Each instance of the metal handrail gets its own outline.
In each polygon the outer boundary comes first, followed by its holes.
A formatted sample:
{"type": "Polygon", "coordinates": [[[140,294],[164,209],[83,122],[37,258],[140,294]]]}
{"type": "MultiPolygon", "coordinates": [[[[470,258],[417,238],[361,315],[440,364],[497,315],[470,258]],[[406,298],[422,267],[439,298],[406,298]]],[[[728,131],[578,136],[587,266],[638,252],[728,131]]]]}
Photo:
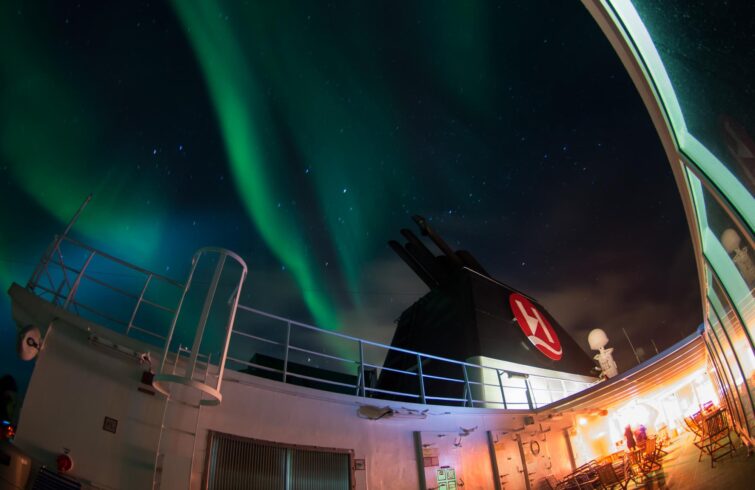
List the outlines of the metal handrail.
{"type": "Polygon", "coordinates": [[[237,309],[285,324],[286,342],[276,341],[243,331],[242,326],[236,325],[233,332],[242,337],[280,346],[283,351],[283,370],[274,370],[283,375],[283,381],[289,383],[294,382],[290,378],[310,379],[333,385],[353,388],[358,396],[390,395],[415,399],[424,404],[429,401],[455,403],[467,406],[502,406],[506,408],[527,407],[531,409],[543,404],[538,402],[538,398],[542,399],[546,391],[549,398],[565,396],[568,392],[565,388],[564,379],[545,375],[530,375],[505,370],[495,367],[450,359],[366,340],[341,333],[328,330],[239,304],[237,309]],[[318,378],[290,372],[288,367],[291,351],[304,353],[356,367],[356,385],[336,382],[330,379],[318,378]],[[319,336],[331,337],[355,343],[358,348],[358,359],[347,358],[293,345],[291,339],[292,329],[315,332],[319,336]],[[387,372],[416,377],[416,387],[412,391],[406,392],[366,386],[365,376],[364,372],[365,368],[372,368],[387,372]],[[364,354],[364,345],[377,348],[389,353],[396,352],[407,355],[407,361],[413,357],[417,360],[411,367],[401,369],[396,366],[377,365],[366,360],[364,354]],[[457,378],[423,372],[423,366],[430,360],[461,368],[463,375],[457,378]],[[464,389],[458,397],[441,395],[427,392],[426,381],[432,381],[460,385],[459,390],[464,389]],[[530,376],[534,379],[551,380],[558,381],[560,389],[534,388],[529,381],[530,376]],[[485,393],[500,393],[499,399],[481,400],[474,395],[474,390],[481,390],[485,393]],[[503,374],[515,376],[524,382],[519,385],[505,384],[503,374]],[[486,382],[484,376],[485,372],[494,373],[498,383],[486,382]],[[514,397],[514,393],[524,393],[520,395],[514,397]],[[538,397],[534,391],[541,392],[538,397]],[[477,370],[469,373],[469,369],[477,370]]]}
{"type": "MultiPolygon", "coordinates": [[[[362,339],[301,322],[272,314],[254,308],[239,304],[238,309],[243,310],[269,318],[289,323],[292,325],[315,331],[321,334],[337,337],[356,342],[360,342],[364,345],[368,345],[415,356],[419,355],[424,359],[431,359],[458,365],[503,372],[514,375],[521,374],[514,371],[508,371],[499,368],[450,359],[430,354],[426,354],[411,350],[362,339]]],[[[562,382],[562,378],[551,376],[537,374],[538,378],[558,380],[562,382]]],[[[238,333],[238,330],[233,331],[238,333]]]]}
{"type": "MultiPolygon", "coordinates": [[[[383,396],[404,397],[424,403],[431,402],[446,402],[471,406],[501,406],[505,408],[538,406],[537,398],[543,398],[542,392],[548,392],[550,398],[569,393],[562,378],[545,375],[528,375],[485,365],[451,359],[367,340],[297,321],[237,303],[234,313],[240,310],[285,324],[285,341],[277,340],[264,334],[250,333],[241,329],[237,323],[230,328],[234,346],[241,342],[259,342],[281,348],[283,352],[283,369],[269,367],[228,355],[221,356],[219,365],[220,373],[226,368],[237,370],[231,363],[280,374],[284,383],[307,380],[338,388],[348,388],[359,396],[383,396]],[[302,353],[338,363],[350,372],[333,371],[337,373],[355,376],[355,383],[343,382],[309,373],[290,371],[291,352],[302,353]],[[342,339],[358,348],[357,358],[326,353],[323,349],[292,341],[293,330],[314,332],[318,338],[342,339]],[[410,393],[367,385],[365,373],[366,368],[376,372],[410,376],[402,390],[412,386],[410,393]],[[365,357],[365,346],[378,349],[382,352],[406,355],[406,360],[413,365],[404,369],[372,363],[365,357]],[[559,381],[562,389],[533,388],[528,376],[538,379],[559,381]],[[431,371],[427,373],[423,370],[437,364],[441,366],[452,366],[460,370],[458,378],[431,371]],[[459,396],[452,396],[455,392],[432,393],[443,385],[459,391],[459,396]],[[505,383],[506,375],[524,380],[519,386],[505,383]],[[490,382],[485,373],[494,373],[497,382],[490,382]],[[494,396],[491,400],[478,399],[482,393],[494,396]],[[524,396],[511,396],[518,392],[524,392],[524,396]],[[496,401],[494,393],[501,393],[496,401]]],[[[131,264],[67,236],[56,236],[28,283],[28,289],[51,294],[54,305],[61,299],[64,307],[80,308],[120,326],[125,326],[126,335],[137,332],[166,342],[167,337],[142,325],[136,325],[137,314],[144,304],[175,314],[180,311],[186,288],[181,282],[131,264]],[[78,289],[84,279],[110,290],[136,303],[127,318],[121,319],[101,310],[101,304],[90,305],[80,300],[78,289]],[[133,293],[93,275],[99,274],[89,269],[95,258],[119,265],[144,277],[144,283],[133,293]],[[173,287],[182,293],[177,305],[166,306],[146,297],[148,290],[156,281],[173,287]],[[73,267],[65,262],[61,247],[65,243],[87,252],[82,267],[73,267]],[[58,285],[50,273],[50,267],[56,267],[56,278],[63,274],[58,285]],[[50,288],[38,283],[45,276],[50,282],[50,288]],[[73,281],[69,280],[68,272],[74,274],[73,281]]],[[[238,299],[235,291],[229,300],[238,299]]],[[[191,354],[191,349],[182,350],[191,354]]]]}
{"type": "Polygon", "coordinates": [[[169,277],[143,268],[130,263],[116,257],[100,250],[85,244],[68,236],[58,237],[56,234],[56,238],[60,238],[60,242],[66,241],[91,252],[96,252],[98,256],[102,257],[127,268],[131,269],[144,275],[151,275],[159,279],[179,288],[183,288],[185,285],[169,277]]]}
{"type": "Polygon", "coordinates": [[[27,284],[27,289],[52,294],[51,302],[65,309],[73,308],[78,316],[83,310],[114,324],[125,328],[126,335],[132,335],[132,330],[164,341],[166,337],[157,332],[134,324],[138,311],[145,304],[157,309],[175,314],[176,309],[146,298],[146,293],[151,284],[159,282],[177,290],[184,287],[181,283],[165,276],[134,265],[65,235],[56,235],[27,284]],[[130,301],[135,301],[135,305],[126,318],[118,318],[102,308],[98,302],[82,300],[79,290],[84,280],[88,281],[97,286],[105,288],[130,301]],[[100,277],[94,277],[101,273],[92,269],[92,262],[105,262],[132,271],[146,279],[140,291],[132,293],[100,277]],[[81,266],[74,266],[65,262],[61,247],[66,247],[67,252],[70,246],[87,254],[81,266]],[[39,282],[44,276],[49,283],[49,288],[39,282]],[[51,271],[61,277],[59,281],[54,280],[51,271]],[[73,282],[69,278],[69,273],[74,274],[73,282]]]}

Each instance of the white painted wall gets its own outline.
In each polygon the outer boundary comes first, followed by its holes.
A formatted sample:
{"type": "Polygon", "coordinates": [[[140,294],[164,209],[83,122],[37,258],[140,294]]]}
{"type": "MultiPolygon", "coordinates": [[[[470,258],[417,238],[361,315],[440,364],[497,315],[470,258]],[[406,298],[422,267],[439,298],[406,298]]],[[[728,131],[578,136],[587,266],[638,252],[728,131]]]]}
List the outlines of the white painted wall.
{"type": "MultiPolygon", "coordinates": [[[[462,427],[479,427],[472,435],[465,438],[460,453],[463,461],[465,489],[488,489],[494,486],[486,433],[523,427],[524,412],[403,404],[330,393],[289,385],[229,370],[222,386],[223,400],[221,406],[201,408],[191,488],[200,488],[204,469],[207,431],[212,430],[276,442],[354,450],[355,458],[366,460],[366,471],[355,471],[356,488],[360,490],[415,489],[419,487],[419,471],[413,434],[417,431],[424,433],[455,433],[462,427]],[[395,418],[372,421],[359,418],[356,410],[363,403],[430,410],[427,419],[395,418]]],[[[66,321],[58,319],[47,333],[43,350],[39,355],[22,410],[16,440],[18,446],[42,463],[53,464],[56,455],[68,448],[75,463],[73,475],[89,482],[93,488],[146,489],[151,487],[158,430],[164,404],[164,397],[146,395],[138,391],[142,369],[137,362],[111,350],[95,346],[89,342],[87,329],[137,351],[146,350],[146,346],[108,330],[87,324],[76,325],[75,318],[66,315],[66,321]],[[105,416],[118,419],[117,434],[102,431],[105,416]]],[[[193,441],[191,436],[169,431],[163,445],[169,455],[164,464],[162,489],[187,488],[193,441]]],[[[170,404],[166,425],[193,431],[195,411],[177,404],[170,404]]],[[[550,449],[552,458],[569,461],[563,446],[556,444],[550,449]]],[[[176,390],[174,396],[189,396],[187,392],[176,390]]],[[[517,446],[517,452],[509,456],[520,460],[517,446]]],[[[555,434],[561,429],[551,422],[555,434]]]]}

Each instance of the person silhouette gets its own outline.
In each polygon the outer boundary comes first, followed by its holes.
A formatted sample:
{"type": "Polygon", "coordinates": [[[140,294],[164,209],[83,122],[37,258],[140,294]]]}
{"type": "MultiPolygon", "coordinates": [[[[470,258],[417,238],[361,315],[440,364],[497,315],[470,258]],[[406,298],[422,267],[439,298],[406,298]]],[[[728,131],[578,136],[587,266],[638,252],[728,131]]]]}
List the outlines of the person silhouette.
{"type": "Polygon", "coordinates": [[[624,435],[625,435],[627,445],[627,449],[631,451],[635,449],[636,445],[636,444],[633,432],[630,425],[627,425],[625,429],[624,435]]]}

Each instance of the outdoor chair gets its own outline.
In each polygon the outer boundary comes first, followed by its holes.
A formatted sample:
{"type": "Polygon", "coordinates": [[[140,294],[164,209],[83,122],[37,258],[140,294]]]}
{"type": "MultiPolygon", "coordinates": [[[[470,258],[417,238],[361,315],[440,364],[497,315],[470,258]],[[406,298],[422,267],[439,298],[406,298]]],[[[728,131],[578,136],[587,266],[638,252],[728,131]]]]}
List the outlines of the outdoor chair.
{"type": "Polygon", "coordinates": [[[661,468],[659,448],[656,442],[656,438],[649,438],[647,441],[646,447],[639,465],[640,472],[647,477],[651,473],[661,468]]]}
{"type": "MultiPolygon", "coordinates": [[[[570,474],[562,479],[560,482],[558,482],[554,488],[556,490],[581,490],[580,486],[576,479],[574,474],[570,474]]],[[[550,481],[546,482],[550,485],[551,483],[550,481]]]]}
{"type": "Polygon", "coordinates": [[[600,488],[600,482],[597,470],[597,465],[595,461],[590,461],[562,479],[560,483],[557,485],[556,490],[588,490],[600,488]]]}
{"type": "Polygon", "coordinates": [[[548,475],[540,481],[538,488],[544,490],[556,490],[558,487],[558,482],[553,475],[548,475]]]}
{"type": "Polygon", "coordinates": [[[716,461],[730,454],[733,456],[735,450],[731,436],[731,433],[726,416],[725,410],[721,409],[706,418],[703,423],[703,434],[698,446],[700,450],[698,461],[701,461],[703,456],[707,453],[711,458],[711,467],[714,467],[716,461]]]}
{"type": "Polygon", "coordinates": [[[655,436],[656,446],[656,452],[658,453],[658,457],[662,462],[663,457],[667,456],[669,453],[662,448],[668,444],[668,438],[666,438],[655,436]]]}
{"type": "Polygon", "coordinates": [[[641,462],[641,453],[637,450],[625,453],[622,462],[620,477],[628,483],[631,479],[635,484],[639,484],[640,478],[640,471],[639,467],[641,462]]]}
{"type": "Polygon", "coordinates": [[[621,477],[611,463],[607,463],[597,467],[597,471],[602,488],[612,489],[618,487],[625,490],[628,486],[629,480],[621,477]]]}
{"type": "Polygon", "coordinates": [[[686,416],[684,419],[685,424],[689,430],[694,435],[693,442],[700,450],[700,442],[703,437],[702,429],[695,421],[692,417],[686,416]]]}

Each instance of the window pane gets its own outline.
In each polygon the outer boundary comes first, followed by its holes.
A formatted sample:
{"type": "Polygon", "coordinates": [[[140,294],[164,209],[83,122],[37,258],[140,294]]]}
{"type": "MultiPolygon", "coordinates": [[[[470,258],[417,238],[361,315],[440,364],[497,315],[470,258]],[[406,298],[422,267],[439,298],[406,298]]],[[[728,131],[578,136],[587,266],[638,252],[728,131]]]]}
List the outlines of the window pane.
{"type": "Polygon", "coordinates": [[[666,70],[681,108],[688,131],[719,159],[751,193],[755,195],[755,144],[755,112],[753,108],[755,64],[750,61],[755,58],[755,20],[749,2],[722,2],[714,0],[700,0],[692,3],[687,0],[633,0],[633,4],[650,35],[666,70]]]}
{"type": "Polygon", "coordinates": [[[731,370],[734,375],[736,388],[739,393],[750,430],[755,432],[755,416],[753,412],[752,399],[755,399],[755,358],[745,331],[717,281],[714,281],[710,293],[710,304],[716,313],[711,315],[710,321],[711,326],[719,337],[720,342],[724,345],[724,350],[731,370]],[[730,344],[729,352],[725,352],[730,344]]]}

